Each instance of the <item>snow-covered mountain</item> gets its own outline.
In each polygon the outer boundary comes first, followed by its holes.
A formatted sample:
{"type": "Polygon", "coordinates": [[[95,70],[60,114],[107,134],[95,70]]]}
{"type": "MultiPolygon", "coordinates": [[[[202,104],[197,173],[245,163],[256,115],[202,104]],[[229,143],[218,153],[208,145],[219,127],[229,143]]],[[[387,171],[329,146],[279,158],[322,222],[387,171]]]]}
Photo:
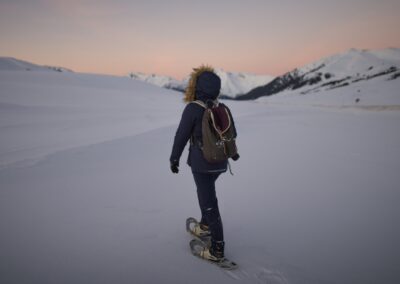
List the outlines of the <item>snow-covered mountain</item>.
{"type": "MultiPolygon", "coordinates": [[[[221,80],[221,94],[223,97],[234,98],[242,94],[244,94],[257,87],[264,85],[268,83],[274,79],[274,77],[269,75],[259,75],[247,73],[239,72],[227,72],[222,69],[215,69],[216,73],[220,76],[221,80]]],[[[180,81],[168,76],[159,75],[153,74],[146,74],[139,72],[133,72],[129,74],[131,78],[144,81],[162,87],[179,91],[184,92],[188,84],[189,76],[180,81]]]]}
{"type": "Polygon", "coordinates": [[[182,90],[184,87],[182,82],[169,76],[160,75],[154,74],[147,74],[140,72],[132,72],[128,75],[133,79],[143,81],[157,86],[169,89],[182,90]]]}
{"type": "Polygon", "coordinates": [[[380,77],[387,81],[393,80],[400,77],[400,48],[390,48],[376,51],[351,49],[345,52],[321,59],[305,66],[296,69],[276,78],[268,84],[254,89],[244,95],[238,98],[242,100],[249,99],[256,99],[263,96],[268,96],[284,92],[294,92],[297,94],[306,94],[329,90],[352,85],[356,83],[370,82],[373,79],[380,77]]]}
{"type": "Polygon", "coordinates": [[[228,72],[221,69],[216,69],[215,71],[221,79],[221,94],[230,97],[234,98],[240,95],[244,94],[257,87],[267,84],[272,81],[276,77],[269,75],[258,75],[249,73],[237,72],[228,72]]]}
{"type": "Polygon", "coordinates": [[[43,65],[45,66],[35,64],[25,61],[17,59],[10,57],[0,57],[0,70],[17,71],[47,71],[68,72],[73,72],[72,70],[62,67],[55,66],[51,66],[43,65]]]}

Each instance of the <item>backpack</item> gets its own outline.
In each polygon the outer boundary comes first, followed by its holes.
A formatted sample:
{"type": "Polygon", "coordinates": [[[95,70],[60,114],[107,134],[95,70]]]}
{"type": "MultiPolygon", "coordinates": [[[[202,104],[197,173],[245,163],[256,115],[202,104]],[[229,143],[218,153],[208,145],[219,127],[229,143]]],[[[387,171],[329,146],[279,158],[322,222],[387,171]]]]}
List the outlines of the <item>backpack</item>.
{"type": "Polygon", "coordinates": [[[192,102],[202,106],[205,110],[202,119],[202,140],[201,149],[206,160],[211,163],[218,163],[226,160],[237,154],[236,135],[232,122],[232,118],[228,109],[224,104],[220,104],[217,102],[213,102],[212,106],[210,107],[201,101],[197,100],[192,102]]]}

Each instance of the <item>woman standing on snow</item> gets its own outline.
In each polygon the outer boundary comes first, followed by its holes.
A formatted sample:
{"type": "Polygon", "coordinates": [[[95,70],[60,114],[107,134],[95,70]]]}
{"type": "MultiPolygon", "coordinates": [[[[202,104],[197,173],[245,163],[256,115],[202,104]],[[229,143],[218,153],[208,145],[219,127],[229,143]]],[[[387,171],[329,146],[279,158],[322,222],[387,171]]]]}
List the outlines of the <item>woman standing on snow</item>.
{"type": "MultiPolygon", "coordinates": [[[[204,157],[200,147],[202,142],[202,120],[205,109],[199,104],[190,102],[201,101],[206,105],[210,103],[215,103],[220,91],[221,85],[221,81],[212,68],[208,66],[200,66],[199,68],[195,68],[191,75],[188,86],[186,90],[184,100],[187,104],[183,112],[181,120],[175,136],[172,152],[170,158],[170,166],[173,173],[179,173],[179,161],[184,148],[190,138],[190,145],[187,163],[191,168],[196,185],[198,199],[202,216],[200,223],[194,227],[194,233],[200,237],[211,233],[211,244],[210,248],[205,248],[202,254],[203,258],[214,261],[221,261],[224,257],[224,245],[223,228],[218,205],[215,189],[215,183],[220,174],[227,171],[227,160],[215,163],[209,163],[204,157]]],[[[228,110],[236,138],[236,129],[230,111],[228,110]]],[[[239,157],[238,153],[231,158],[236,161],[239,157]]]]}

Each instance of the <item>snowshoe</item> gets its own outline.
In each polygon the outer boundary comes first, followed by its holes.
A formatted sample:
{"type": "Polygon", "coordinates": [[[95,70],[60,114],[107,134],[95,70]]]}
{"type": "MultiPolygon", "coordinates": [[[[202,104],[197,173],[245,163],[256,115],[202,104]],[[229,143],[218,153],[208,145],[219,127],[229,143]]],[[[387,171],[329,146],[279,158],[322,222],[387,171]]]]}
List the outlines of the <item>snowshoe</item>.
{"type": "Polygon", "coordinates": [[[210,253],[210,247],[206,246],[203,241],[202,241],[198,239],[194,239],[190,241],[190,246],[192,254],[204,260],[214,264],[226,270],[233,270],[237,268],[238,266],[236,263],[224,257],[218,257],[214,255],[213,256],[212,250],[210,253]]]}

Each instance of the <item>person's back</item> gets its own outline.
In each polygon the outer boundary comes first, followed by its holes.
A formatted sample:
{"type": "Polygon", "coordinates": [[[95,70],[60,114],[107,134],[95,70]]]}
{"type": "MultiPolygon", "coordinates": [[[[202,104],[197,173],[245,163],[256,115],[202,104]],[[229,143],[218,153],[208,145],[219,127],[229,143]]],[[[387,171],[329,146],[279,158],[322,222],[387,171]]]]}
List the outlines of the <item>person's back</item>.
{"type": "MultiPolygon", "coordinates": [[[[215,183],[220,174],[227,171],[227,160],[214,163],[210,163],[204,158],[201,147],[203,139],[202,134],[202,120],[205,108],[199,104],[191,103],[197,100],[201,101],[206,105],[210,103],[215,103],[220,91],[221,83],[220,79],[214,72],[212,68],[205,66],[195,69],[191,76],[184,100],[188,103],[184,109],[180,123],[175,135],[173,147],[170,159],[170,165],[173,173],[179,173],[179,161],[185,146],[190,139],[189,155],[187,162],[191,168],[196,185],[198,198],[202,217],[199,226],[196,230],[199,234],[211,233],[211,247],[205,249],[202,256],[207,259],[211,260],[218,261],[224,258],[224,244],[223,229],[215,189],[215,183]]],[[[236,137],[236,129],[231,116],[232,125],[236,137]]],[[[240,157],[237,153],[232,159],[236,160],[240,157]]],[[[227,107],[230,116],[232,115],[227,107]]]]}

